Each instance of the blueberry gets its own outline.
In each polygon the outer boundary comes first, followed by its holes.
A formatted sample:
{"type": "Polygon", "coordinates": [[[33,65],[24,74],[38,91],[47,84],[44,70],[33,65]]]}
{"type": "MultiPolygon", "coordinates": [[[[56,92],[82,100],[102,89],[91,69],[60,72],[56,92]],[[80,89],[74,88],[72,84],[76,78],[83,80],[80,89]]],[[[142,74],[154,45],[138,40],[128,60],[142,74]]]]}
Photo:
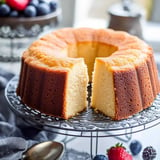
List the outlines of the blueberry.
{"type": "Polygon", "coordinates": [[[40,3],[37,7],[37,15],[40,16],[49,14],[51,12],[49,4],[45,3],[40,3]]]}
{"type": "Polygon", "coordinates": [[[29,3],[29,5],[32,5],[36,7],[39,5],[39,0],[31,0],[29,3]]]}
{"type": "Polygon", "coordinates": [[[10,12],[11,9],[10,8],[7,4],[4,4],[0,5],[0,16],[8,16],[10,12]]]}
{"type": "Polygon", "coordinates": [[[57,3],[54,1],[52,1],[49,3],[51,11],[55,11],[57,7],[57,3]]]}
{"type": "Polygon", "coordinates": [[[130,147],[129,145],[131,152],[134,156],[139,154],[142,149],[142,145],[138,140],[134,140],[130,143],[130,147]]]}
{"type": "Polygon", "coordinates": [[[18,11],[14,10],[10,12],[9,16],[12,17],[18,17],[19,15],[18,11]]]}
{"type": "Polygon", "coordinates": [[[97,155],[92,159],[95,160],[108,160],[108,158],[104,155],[97,155]]]}
{"type": "Polygon", "coordinates": [[[37,11],[35,7],[31,5],[29,5],[29,7],[28,5],[24,11],[24,15],[27,17],[35,17],[37,15],[37,11]]]}

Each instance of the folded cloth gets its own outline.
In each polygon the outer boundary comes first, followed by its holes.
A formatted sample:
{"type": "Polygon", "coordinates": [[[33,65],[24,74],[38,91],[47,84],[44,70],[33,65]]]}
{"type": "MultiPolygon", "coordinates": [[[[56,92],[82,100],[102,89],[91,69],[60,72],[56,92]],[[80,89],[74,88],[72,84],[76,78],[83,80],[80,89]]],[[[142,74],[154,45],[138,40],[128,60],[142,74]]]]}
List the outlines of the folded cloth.
{"type": "Polygon", "coordinates": [[[16,137],[6,137],[8,138],[4,138],[0,139],[0,159],[7,160],[11,159],[9,160],[21,159],[22,154],[22,150],[23,151],[26,149],[27,145],[27,144],[24,138],[16,137]]]}
{"type": "Polygon", "coordinates": [[[4,89],[7,83],[14,75],[13,73],[8,72],[7,73],[4,69],[0,68],[0,91],[4,89]]]}
{"type": "MultiPolygon", "coordinates": [[[[41,130],[35,128],[31,126],[22,119],[18,117],[9,109],[9,105],[5,98],[4,93],[4,86],[2,89],[0,86],[0,159],[3,160],[20,160],[23,152],[28,148],[37,143],[49,140],[51,140],[55,139],[56,134],[51,133],[41,130]]],[[[0,68],[0,76],[1,76],[8,82],[14,75],[14,74],[7,72],[0,68]]]]}

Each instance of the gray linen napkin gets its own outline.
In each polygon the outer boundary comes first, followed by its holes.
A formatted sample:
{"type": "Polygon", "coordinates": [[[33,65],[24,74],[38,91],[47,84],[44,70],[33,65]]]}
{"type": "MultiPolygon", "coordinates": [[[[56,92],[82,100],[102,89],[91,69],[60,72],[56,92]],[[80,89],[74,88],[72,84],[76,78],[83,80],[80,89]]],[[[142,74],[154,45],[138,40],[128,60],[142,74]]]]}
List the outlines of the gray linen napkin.
{"type": "MultiPolygon", "coordinates": [[[[53,140],[56,136],[52,133],[49,133],[42,130],[39,130],[31,126],[18,117],[9,109],[9,105],[5,98],[4,93],[4,86],[3,84],[0,88],[0,159],[3,160],[17,160],[21,159],[22,153],[28,148],[37,143],[49,140],[53,140]]],[[[3,81],[9,81],[14,75],[12,73],[6,72],[2,69],[0,67],[0,76],[4,76],[2,77],[6,80],[3,81]]]]}

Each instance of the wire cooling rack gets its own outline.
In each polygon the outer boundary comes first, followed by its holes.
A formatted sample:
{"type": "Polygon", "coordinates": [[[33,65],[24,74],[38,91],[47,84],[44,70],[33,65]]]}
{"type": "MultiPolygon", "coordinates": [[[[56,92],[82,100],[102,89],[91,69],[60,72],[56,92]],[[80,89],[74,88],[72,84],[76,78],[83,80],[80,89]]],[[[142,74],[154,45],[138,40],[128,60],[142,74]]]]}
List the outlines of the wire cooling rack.
{"type": "Polygon", "coordinates": [[[160,94],[158,95],[150,107],[135,115],[130,117],[127,119],[119,121],[114,121],[110,119],[110,118],[99,113],[95,113],[92,109],[88,107],[88,109],[80,114],[68,120],[65,120],[47,115],[29,107],[21,102],[21,100],[19,96],[17,96],[16,91],[19,76],[16,76],[11,79],[6,87],[5,92],[5,96],[10,105],[10,107],[12,111],[32,125],[39,128],[55,133],[79,137],[105,137],[118,136],[130,134],[138,132],[152,127],[159,124],[160,122],[160,94]]]}

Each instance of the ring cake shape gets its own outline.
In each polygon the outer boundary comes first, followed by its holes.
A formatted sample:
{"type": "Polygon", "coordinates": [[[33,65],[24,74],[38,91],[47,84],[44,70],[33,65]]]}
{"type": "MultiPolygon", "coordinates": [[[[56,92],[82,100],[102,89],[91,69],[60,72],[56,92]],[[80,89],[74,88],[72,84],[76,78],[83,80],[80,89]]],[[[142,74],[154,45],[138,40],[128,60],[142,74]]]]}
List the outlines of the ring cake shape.
{"type": "Polygon", "coordinates": [[[119,120],[127,118],[149,107],[156,97],[159,92],[160,87],[159,85],[158,74],[151,47],[141,40],[124,32],[107,29],[77,28],[64,28],[45,35],[31,44],[31,45],[23,54],[19,81],[17,89],[17,93],[21,98],[22,102],[33,108],[50,115],[61,118],[66,119],[70,118],[78,114],[87,108],[88,104],[87,99],[88,94],[87,89],[88,83],[91,82],[92,86],[91,101],[90,105],[95,111],[99,111],[114,120],[119,120]]]}

